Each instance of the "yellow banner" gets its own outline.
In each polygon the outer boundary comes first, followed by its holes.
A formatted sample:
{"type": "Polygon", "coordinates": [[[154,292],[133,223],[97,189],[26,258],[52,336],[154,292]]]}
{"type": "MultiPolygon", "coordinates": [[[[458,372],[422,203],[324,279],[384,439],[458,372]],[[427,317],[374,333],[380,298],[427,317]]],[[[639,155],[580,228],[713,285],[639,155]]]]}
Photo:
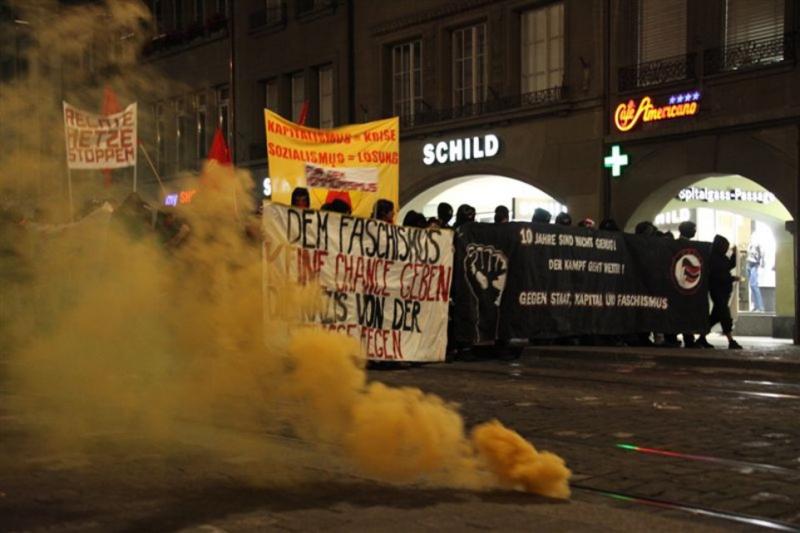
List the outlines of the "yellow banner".
{"type": "Polygon", "coordinates": [[[272,201],[290,205],[292,191],[297,187],[306,187],[310,191],[312,208],[318,208],[333,198],[349,199],[354,215],[369,217],[377,199],[391,200],[399,211],[399,121],[397,117],[331,129],[317,129],[298,125],[265,108],[269,173],[272,180],[272,201]]]}

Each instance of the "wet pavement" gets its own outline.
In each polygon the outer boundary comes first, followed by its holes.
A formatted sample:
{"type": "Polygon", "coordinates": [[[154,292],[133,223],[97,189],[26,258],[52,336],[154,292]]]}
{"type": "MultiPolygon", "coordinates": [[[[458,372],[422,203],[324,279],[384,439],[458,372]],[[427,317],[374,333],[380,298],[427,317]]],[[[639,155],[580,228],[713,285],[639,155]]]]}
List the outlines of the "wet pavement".
{"type": "MultiPolygon", "coordinates": [[[[539,447],[559,453],[574,471],[572,501],[565,503],[512,492],[475,492],[425,487],[398,487],[377,483],[343,471],[334,458],[306,451],[295,443],[277,442],[268,448],[269,462],[257,453],[209,453],[204,443],[226,431],[259,442],[275,438],[252,428],[246,431],[218,428],[174,431],[175,443],[115,447],[108,442],[136,442],[137,435],[95,436],[83,453],[44,452],[33,447],[14,413],[4,410],[3,389],[0,385],[0,531],[409,531],[539,530],[546,531],[749,531],[762,528],[800,531],[800,375],[779,370],[741,365],[689,364],[633,354],[622,360],[528,351],[516,360],[480,359],[476,361],[370,371],[370,377],[393,385],[416,386],[459,404],[468,426],[496,417],[515,429],[539,447]]],[[[781,344],[735,353],[735,358],[777,356],[789,361],[799,354],[793,346],[781,344]]]]}

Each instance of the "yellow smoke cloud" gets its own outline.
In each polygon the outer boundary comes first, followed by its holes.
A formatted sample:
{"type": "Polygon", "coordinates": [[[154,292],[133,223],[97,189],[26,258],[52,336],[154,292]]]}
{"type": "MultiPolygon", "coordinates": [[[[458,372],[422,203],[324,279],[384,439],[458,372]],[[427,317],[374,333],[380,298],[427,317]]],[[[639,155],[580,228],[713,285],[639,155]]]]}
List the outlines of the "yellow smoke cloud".
{"type": "MultiPolygon", "coordinates": [[[[21,239],[0,232],[0,245],[14,250],[14,269],[25,273],[6,283],[11,266],[2,262],[0,294],[5,322],[0,334],[10,341],[10,407],[36,432],[43,447],[59,450],[88,450],[99,433],[120,447],[156,442],[162,445],[197,438],[198,424],[203,426],[202,444],[215,454],[260,454],[266,473],[249,472],[257,481],[285,482],[291,478],[275,478],[272,465],[285,460],[307,460],[274,450],[270,435],[295,439],[319,459],[343,464],[346,471],[394,483],[416,483],[477,489],[508,488],[559,498],[569,497],[569,471],[558,456],[537,450],[516,433],[495,421],[476,427],[469,437],[456,406],[415,388],[394,388],[368,381],[358,341],[305,325],[302,318],[322,308],[320,289],[281,281],[271,296],[283,311],[267,322],[263,317],[261,251],[252,199],[252,178],[244,171],[209,164],[198,177],[187,177],[187,187],[199,189],[189,209],[177,214],[192,230],[180,246],[167,245],[147,222],[147,211],[127,217],[102,211],[73,224],[29,224],[21,239]],[[265,443],[253,445],[254,433],[265,443]]],[[[23,141],[0,162],[0,200],[16,203],[31,194],[25,176],[63,175],[63,145],[60,103],[45,72],[33,71],[30,81],[3,87],[2,117],[16,117],[14,134],[23,141]],[[23,120],[27,111],[38,106],[38,121],[23,120]]],[[[26,16],[42,24],[34,54],[65,40],[63,54],[78,54],[97,43],[86,36],[99,25],[110,33],[134,26],[146,15],[139,2],[114,2],[82,10],[57,11],[53,1],[26,2],[26,16]]],[[[163,85],[153,74],[129,66],[111,80],[127,101],[163,85]]],[[[73,103],[99,102],[99,86],[73,79],[69,89],[73,103]]],[[[102,191],[98,175],[96,185],[83,190],[87,197],[99,191],[122,198],[125,190],[102,191]]],[[[49,210],[64,197],[34,196],[49,210]]],[[[66,223],[65,210],[61,210],[56,222],[66,223]]]]}

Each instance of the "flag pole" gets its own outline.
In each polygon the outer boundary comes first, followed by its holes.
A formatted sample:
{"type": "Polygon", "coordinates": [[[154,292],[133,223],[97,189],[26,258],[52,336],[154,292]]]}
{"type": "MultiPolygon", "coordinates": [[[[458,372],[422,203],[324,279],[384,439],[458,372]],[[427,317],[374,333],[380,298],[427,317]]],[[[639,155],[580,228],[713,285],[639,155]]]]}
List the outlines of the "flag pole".
{"type": "Polygon", "coordinates": [[[71,170],[68,165],[68,192],[69,212],[69,216],[70,222],[74,222],[74,215],[73,196],[71,170]]]}
{"type": "MultiPolygon", "coordinates": [[[[163,195],[166,196],[167,193],[160,176],[147,151],[144,146],[144,145],[141,141],[137,144],[141,149],[145,158],[149,165],[158,182],[163,195]]],[[[134,187],[134,191],[136,190],[134,187]]]]}

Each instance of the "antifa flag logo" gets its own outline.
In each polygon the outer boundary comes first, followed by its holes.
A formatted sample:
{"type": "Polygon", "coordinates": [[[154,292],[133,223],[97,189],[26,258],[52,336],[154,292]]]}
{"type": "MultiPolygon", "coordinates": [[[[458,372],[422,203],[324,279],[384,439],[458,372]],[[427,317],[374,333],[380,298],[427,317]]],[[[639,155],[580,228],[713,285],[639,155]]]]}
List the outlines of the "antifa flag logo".
{"type": "Polygon", "coordinates": [[[508,260],[504,252],[489,245],[471,244],[467,246],[464,262],[464,270],[470,289],[478,304],[478,318],[477,322],[481,339],[486,337],[495,338],[499,317],[499,307],[505,287],[508,270],[508,260]]]}
{"type": "Polygon", "coordinates": [[[672,271],[674,280],[679,291],[685,294],[691,294],[695,293],[699,286],[702,275],[702,260],[698,251],[694,249],[683,249],[674,257],[672,271]]]}

